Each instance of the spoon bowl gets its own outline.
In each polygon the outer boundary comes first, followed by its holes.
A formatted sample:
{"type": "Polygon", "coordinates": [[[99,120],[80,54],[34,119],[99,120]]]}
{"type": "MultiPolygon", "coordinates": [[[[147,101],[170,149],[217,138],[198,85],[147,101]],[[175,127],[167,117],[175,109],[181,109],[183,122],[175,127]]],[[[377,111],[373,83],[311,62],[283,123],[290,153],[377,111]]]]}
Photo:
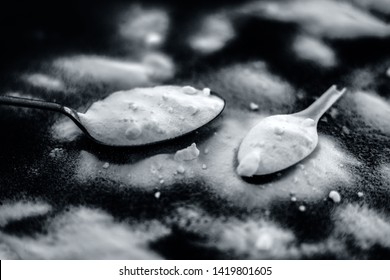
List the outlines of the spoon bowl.
{"type": "Polygon", "coordinates": [[[25,98],[9,96],[0,96],[0,105],[6,105],[39,109],[61,113],[71,119],[89,139],[101,145],[109,146],[114,147],[138,147],[161,143],[175,139],[189,134],[194,132],[207,125],[219,117],[223,111],[226,105],[226,101],[218,94],[214,92],[211,92],[212,95],[219,98],[223,103],[219,111],[212,116],[208,119],[202,122],[199,122],[199,124],[191,130],[183,133],[178,133],[164,139],[156,141],[149,141],[144,143],[140,143],[123,145],[120,144],[118,145],[111,142],[107,142],[95,136],[95,134],[91,133],[91,129],[90,124],[85,121],[84,114],[77,111],[71,108],[62,105],[57,103],[25,98]]]}
{"type": "Polygon", "coordinates": [[[346,89],[338,91],[334,84],[325,93],[306,109],[300,112],[294,114],[276,115],[265,118],[252,128],[243,140],[238,151],[238,163],[237,172],[240,176],[249,177],[256,175],[265,175],[274,173],[285,169],[301,161],[313,152],[318,143],[317,125],[320,118],[344,93],[346,89]]]}

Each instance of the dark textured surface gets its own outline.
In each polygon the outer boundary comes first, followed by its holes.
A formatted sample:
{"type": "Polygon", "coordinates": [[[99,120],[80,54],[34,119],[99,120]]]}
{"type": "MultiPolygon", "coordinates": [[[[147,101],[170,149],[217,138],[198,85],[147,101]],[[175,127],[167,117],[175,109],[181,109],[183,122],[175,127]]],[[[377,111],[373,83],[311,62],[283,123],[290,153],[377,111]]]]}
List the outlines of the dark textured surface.
{"type": "MultiPolygon", "coordinates": [[[[106,81],[73,79],[51,65],[54,59],[74,55],[102,55],[123,60],[136,59],[145,53],[157,51],[171,57],[176,71],[172,77],[151,84],[206,85],[226,98],[228,104],[224,117],[197,133],[166,144],[139,149],[115,149],[99,146],[82,137],[66,143],[52,137],[51,126],[61,117],[49,112],[0,106],[0,222],[0,242],[8,246],[15,255],[0,255],[4,258],[171,258],[175,259],[246,258],[373,258],[390,259],[390,129],[389,102],[390,78],[385,74],[389,66],[390,36],[381,39],[376,36],[350,39],[323,39],[337,55],[338,65],[329,68],[298,58],[290,47],[297,36],[304,33],[298,25],[253,15],[233,13],[244,3],[187,1],[183,4],[173,2],[141,1],[144,11],[155,8],[169,11],[170,26],[165,44],[149,49],[133,40],[124,41],[115,37],[117,17],[133,5],[124,1],[76,1],[52,2],[30,1],[26,3],[15,3],[0,9],[1,52],[0,81],[1,94],[13,92],[60,103],[79,110],[116,90],[128,89],[106,81]],[[209,176],[173,181],[162,188],[157,182],[155,187],[123,179],[124,169],[158,154],[170,154],[195,142],[207,143],[222,126],[237,115],[244,128],[236,133],[245,135],[245,120],[255,116],[299,111],[307,106],[332,84],[348,87],[348,95],[336,105],[337,117],[327,112],[319,125],[319,133],[334,140],[343,156],[349,153],[354,160],[345,160],[347,168],[338,167],[341,161],[327,161],[326,168],[337,170],[314,180],[313,189],[296,187],[298,202],[290,201],[289,181],[280,182],[279,175],[252,179],[238,188],[228,175],[223,183],[209,176]],[[203,15],[224,14],[233,25],[235,36],[224,47],[210,54],[200,54],[188,46],[188,36],[196,31],[203,15]],[[290,86],[289,94],[278,97],[258,92],[253,80],[245,81],[246,73],[236,85],[227,73],[237,65],[241,68],[236,73],[249,69],[250,73],[269,74],[290,86]],[[66,87],[57,91],[30,85],[23,76],[34,73],[43,73],[63,80],[66,87]],[[366,117],[357,99],[361,90],[379,102],[365,103],[376,113],[366,117]],[[21,206],[10,211],[16,213],[28,209],[27,214],[13,219],[4,209],[21,202],[21,206]],[[338,190],[342,197],[341,204],[334,204],[327,196],[330,189],[338,190]],[[93,166],[105,162],[115,166],[102,174],[93,166]],[[257,248],[255,244],[261,236],[266,236],[269,248],[257,248]],[[248,105],[252,101],[261,105],[258,112],[250,112],[248,105]],[[41,204],[48,208],[40,214],[32,213],[41,204]],[[266,70],[255,65],[259,60],[266,65],[266,70]],[[153,194],[161,190],[161,197],[157,200],[153,194]],[[300,204],[306,205],[306,212],[299,211],[300,204]],[[90,166],[82,166],[92,157],[90,166]],[[54,148],[59,148],[59,154],[53,154],[54,148]],[[72,244],[68,250],[64,244],[72,244]],[[363,197],[357,195],[361,190],[363,197]]],[[[236,163],[228,155],[225,160],[219,154],[212,163],[217,173],[218,161],[230,164],[232,174],[236,163]]],[[[282,178],[297,171],[293,169],[282,172],[282,178]]],[[[390,17],[380,14],[385,23],[390,17]]],[[[227,135],[235,135],[235,131],[227,131],[227,135]]]]}

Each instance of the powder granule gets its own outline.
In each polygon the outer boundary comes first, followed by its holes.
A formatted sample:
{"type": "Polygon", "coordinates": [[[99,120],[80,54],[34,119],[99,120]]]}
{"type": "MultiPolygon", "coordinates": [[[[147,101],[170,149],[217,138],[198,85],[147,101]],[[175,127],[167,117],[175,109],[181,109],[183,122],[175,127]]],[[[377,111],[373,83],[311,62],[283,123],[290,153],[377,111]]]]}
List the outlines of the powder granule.
{"type": "Polygon", "coordinates": [[[332,199],[333,202],[336,203],[340,203],[341,201],[341,195],[336,191],[332,190],[329,194],[329,198],[332,199]]]}
{"type": "Polygon", "coordinates": [[[175,153],[174,159],[177,161],[190,161],[198,158],[200,152],[197,147],[195,143],[192,144],[192,145],[184,149],[180,150],[175,153]]]}

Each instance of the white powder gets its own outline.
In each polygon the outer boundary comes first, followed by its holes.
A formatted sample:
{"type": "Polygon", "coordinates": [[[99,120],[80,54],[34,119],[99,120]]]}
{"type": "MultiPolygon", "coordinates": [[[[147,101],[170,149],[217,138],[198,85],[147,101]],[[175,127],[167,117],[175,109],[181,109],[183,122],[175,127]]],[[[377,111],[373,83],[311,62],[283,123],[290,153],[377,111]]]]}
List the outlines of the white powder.
{"type": "Polygon", "coordinates": [[[287,168],[297,163],[309,155],[314,150],[318,143],[317,124],[318,120],[329,107],[342,96],[346,89],[338,91],[334,85],[313,104],[303,111],[296,114],[282,115],[273,115],[262,120],[251,129],[245,137],[240,145],[237,156],[238,162],[237,172],[240,176],[251,177],[254,175],[262,175],[274,173],[287,168]]]}
{"type": "Polygon", "coordinates": [[[295,40],[292,46],[294,52],[300,59],[310,61],[318,64],[324,67],[333,67],[337,65],[337,61],[336,56],[333,50],[323,42],[313,37],[307,36],[298,36],[295,40]]]}
{"type": "Polygon", "coordinates": [[[118,34],[120,39],[125,42],[142,45],[149,47],[157,47],[164,43],[169,29],[170,22],[168,14],[165,10],[159,9],[147,9],[140,6],[134,6],[121,13],[118,17],[118,34]]]}
{"type": "Polygon", "coordinates": [[[348,0],[352,3],[353,3],[358,6],[369,10],[372,11],[377,11],[375,12],[390,14],[390,2],[387,0],[348,0]]]}
{"type": "Polygon", "coordinates": [[[246,14],[254,14],[258,16],[286,22],[298,23],[303,30],[315,36],[330,38],[355,38],[368,36],[383,37],[390,35],[390,28],[388,24],[372,15],[343,1],[321,0],[311,1],[313,0],[294,0],[290,1],[261,1],[252,3],[245,6],[240,10],[246,14]]]}
{"type": "Polygon", "coordinates": [[[352,239],[357,246],[364,250],[369,249],[376,244],[385,247],[390,247],[390,222],[388,218],[377,211],[363,206],[348,204],[347,206],[338,210],[334,218],[336,227],[335,232],[341,238],[348,238],[348,240],[352,239]]]}
{"type": "MultiPolygon", "coordinates": [[[[106,144],[122,146],[145,144],[173,138],[189,132],[207,123],[219,114],[224,105],[224,101],[214,95],[206,96],[200,91],[192,87],[187,86],[183,88],[176,86],[160,86],[152,88],[138,88],[128,91],[122,91],[114,93],[103,100],[94,103],[85,114],[80,114],[80,119],[92,136],[106,144]]],[[[64,139],[71,132],[65,131],[64,139]]]]}
{"type": "Polygon", "coordinates": [[[177,151],[175,154],[174,159],[177,161],[190,161],[198,158],[200,152],[197,147],[195,143],[192,144],[192,145],[182,150],[177,151]]]}
{"type": "Polygon", "coordinates": [[[64,149],[60,148],[55,148],[51,150],[49,154],[50,157],[54,158],[58,158],[64,155],[64,149]]]}
{"type": "Polygon", "coordinates": [[[24,79],[33,86],[43,88],[48,90],[61,91],[65,89],[65,87],[64,83],[60,80],[56,78],[44,74],[38,73],[34,73],[36,74],[32,74],[24,76],[24,79]]]}
{"type": "Polygon", "coordinates": [[[329,198],[333,200],[334,203],[340,203],[341,201],[341,195],[336,191],[332,190],[329,194],[329,198]]]}
{"type": "Polygon", "coordinates": [[[250,109],[254,111],[258,110],[259,109],[259,105],[255,103],[251,102],[249,105],[250,109]]]}
{"type": "Polygon", "coordinates": [[[230,21],[227,17],[220,15],[212,15],[203,19],[200,25],[199,30],[197,30],[195,34],[190,37],[189,42],[190,47],[196,51],[205,54],[209,54],[218,51],[224,47],[235,35],[234,30],[230,21]]]}
{"type": "Polygon", "coordinates": [[[129,226],[128,224],[115,221],[112,216],[102,211],[82,207],[78,208],[73,208],[49,221],[46,226],[47,231],[31,236],[17,236],[0,233],[0,239],[14,251],[18,255],[23,259],[137,259],[160,259],[161,257],[149,249],[149,243],[168,234],[169,230],[158,221],[147,222],[143,225],[135,225],[129,226]]]}
{"type": "Polygon", "coordinates": [[[157,82],[166,80],[172,77],[174,73],[174,65],[170,58],[162,54],[152,52],[144,55],[140,60],[116,59],[103,56],[91,55],[82,55],[59,58],[53,62],[54,66],[62,71],[67,75],[68,79],[73,80],[79,83],[91,82],[98,83],[109,84],[121,89],[126,89],[138,86],[146,86],[151,85],[157,82]]]}
{"type": "Polygon", "coordinates": [[[0,206],[0,227],[6,226],[8,222],[17,221],[25,218],[37,216],[44,215],[51,211],[51,206],[45,203],[26,202],[20,201],[21,202],[10,203],[12,202],[6,203],[0,206]]]}
{"type": "Polygon", "coordinates": [[[253,102],[259,106],[259,111],[265,111],[269,112],[271,108],[275,110],[282,108],[285,109],[293,106],[295,99],[295,92],[293,87],[284,80],[269,71],[266,63],[259,61],[254,62],[237,64],[226,67],[216,73],[202,78],[206,81],[213,84],[214,91],[223,93],[226,98],[235,100],[228,105],[238,108],[241,107],[248,107],[248,103],[253,102]]]}
{"type": "Polygon", "coordinates": [[[203,94],[207,96],[209,96],[211,92],[210,88],[204,88],[203,90],[203,94]]]}
{"type": "Polygon", "coordinates": [[[224,118],[217,135],[211,135],[209,139],[198,144],[199,150],[203,150],[207,147],[210,152],[206,155],[202,152],[196,160],[178,162],[174,158],[174,154],[158,154],[144,159],[132,164],[110,164],[110,171],[106,174],[100,174],[101,166],[104,163],[90,153],[82,152],[77,162],[77,178],[82,181],[92,178],[105,178],[126,186],[153,193],[160,180],[157,176],[150,176],[150,166],[154,164],[164,166],[158,173],[164,177],[165,184],[159,188],[167,189],[174,188],[181,184],[193,184],[203,180],[213,193],[239,208],[248,209],[262,209],[275,201],[290,200],[290,192],[303,201],[321,201],[336,185],[349,188],[354,186],[353,176],[348,167],[358,165],[358,161],[351,156],[332,138],[319,134],[319,144],[313,153],[307,158],[302,161],[305,167],[304,171],[297,166],[292,168],[290,172],[284,173],[274,182],[272,187],[267,187],[267,183],[250,184],[246,182],[234,172],[235,166],[236,149],[240,144],[242,137],[254,124],[264,116],[254,116],[248,112],[238,112],[227,111],[228,115],[224,118]],[[207,173],[202,168],[203,164],[207,164],[207,173]],[[338,168],[340,163],[344,164],[345,168],[338,168]],[[313,160],[321,164],[312,165],[313,160]],[[302,172],[307,171],[307,176],[302,172]],[[128,174],[133,174],[129,178],[128,174]]]}
{"type": "Polygon", "coordinates": [[[381,97],[376,94],[368,92],[358,91],[352,97],[352,102],[354,102],[356,106],[356,111],[364,120],[367,124],[389,135],[390,135],[390,106],[389,101],[381,97]]]}
{"type": "Polygon", "coordinates": [[[258,123],[245,137],[240,146],[238,153],[238,160],[239,164],[237,168],[237,173],[241,176],[248,176],[269,174],[286,168],[298,162],[311,153],[317,144],[318,137],[314,120],[310,122],[306,119],[289,115],[278,115],[266,118],[258,123]]]}
{"type": "Polygon", "coordinates": [[[234,104],[230,104],[220,121],[215,134],[213,130],[197,143],[197,147],[201,152],[196,160],[178,162],[174,158],[175,151],[171,153],[156,154],[145,158],[133,163],[119,164],[111,163],[108,171],[101,174],[101,166],[105,163],[94,155],[85,151],[81,152],[77,160],[76,178],[83,182],[92,178],[109,180],[117,184],[149,193],[153,196],[158,185],[160,191],[174,189],[184,185],[198,185],[201,181],[207,186],[211,194],[217,196],[235,207],[246,210],[263,210],[278,201],[290,201],[292,192],[301,201],[309,203],[322,202],[333,188],[352,188],[356,185],[353,179],[353,167],[360,164],[335,138],[319,134],[319,143],[314,152],[301,162],[304,171],[298,166],[293,167],[272,182],[272,187],[265,182],[248,183],[235,173],[236,166],[237,149],[242,141],[243,136],[247,134],[250,129],[269,114],[269,107],[276,108],[281,113],[294,104],[296,92],[286,82],[266,71],[265,64],[255,68],[256,62],[227,68],[219,72],[230,75],[211,75],[210,77],[219,88],[213,90],[223,92],[225,96],[233,95],[241,97],[234,104]],[[250,101],[258,103],[260,107],[258,112],[254,113],[249,110],[242,110],[243,107],[247,108],[250,101]],[[156,176],[151,176],[150,169],[151,164],[164,166],[156,176]],[[245,67],[249,68],[250,79],[241,73],[245,67]],[[158,175],[162,175],[164,179],[164,184],[160,185],[158,175]],[[201,168],[203,164],[207,164],[207,172],[201,168]],[[239,78],[237,83],[231,81],[238,77],[232,74],[237,74],[239,78]],[[339,168],[340,164],[344,164],[344,168],[339,168]],[[268,81],[263,85],[260,81],[268,81]]]}
{"type": "Polygon", "coordinates": [[[180,164],[177,168],[177,172],[180,174],[184,174],[185,172],[185,168],[181,165],[180,164]]]}

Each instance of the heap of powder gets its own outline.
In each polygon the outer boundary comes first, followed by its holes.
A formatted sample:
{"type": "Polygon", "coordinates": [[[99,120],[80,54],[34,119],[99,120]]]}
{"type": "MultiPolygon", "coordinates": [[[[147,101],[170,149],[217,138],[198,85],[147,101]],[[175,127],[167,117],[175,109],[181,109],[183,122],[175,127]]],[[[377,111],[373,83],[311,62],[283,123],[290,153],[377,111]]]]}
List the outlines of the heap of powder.
{"type": "Polygon", "coordinates": [[[138,88],[127,91],[120,91],[112,94],[103,100],[94,103],[85,114],[80,114],[80,119],[94,138],[108,145],[121,146],[125,146],[145,144],[160,141],[177,137],[198,128],[212,120],[220,113],[224,106],[224,101],[216,96],[204,94],[202,90],[198,90],[189,86],[182,87],[176,86],[159,86],[151,88],[138,88]]]}

